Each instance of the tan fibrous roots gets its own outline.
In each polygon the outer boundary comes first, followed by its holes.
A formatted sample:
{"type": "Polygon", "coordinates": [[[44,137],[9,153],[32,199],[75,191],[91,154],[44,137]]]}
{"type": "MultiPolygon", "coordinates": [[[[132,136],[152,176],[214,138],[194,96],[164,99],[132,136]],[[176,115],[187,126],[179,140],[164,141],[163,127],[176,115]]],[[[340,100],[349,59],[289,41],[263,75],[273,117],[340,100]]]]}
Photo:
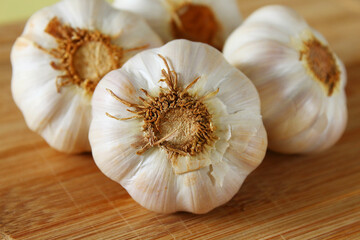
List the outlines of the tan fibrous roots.
{"type": "Polygon", "coordinates": [[[141,89],[147,98],[139,97],[141,103],[137,104],[126,101],[117,96],[110,89],[106,89],[116,100],[134,110],[127,109],[130,112],[135,114],[131,118],[118,118],[106,113],[110,117],[119,120],[127,120],[136,118],[143,119],[144,123],[142,128],[145,138],[141,144],[141,149],[136,152],[141,155],[153,146],[160,146],[165,148],[170,158],[189,155],[193,156],[204,151],[207,146],[211,146],[217,139],[214,133],[215,129],[211,120],[212,116],[208,111],[203,101],[216,95],[218,91],[212,92],[199,98],[193,96],[187,91],[201,78],[199,77],[192,81],[188,86],[183,89],[178,86],[178,77],[176,72],[171,70],[166,60],[163,56],[159,55],[164,61],[167,70],[162,69],[163,79],[159,80],[166,83],[168,89],[160,88],[160,94],[156,97],[151,96],[145,89],[141,89]]]}
{"type": "Polygon", "coordinates": [[[326,87],[327,91],[327,95],[330,96],[333,94],[334,90],[340,82],[340,72],[337,65],[336,66],[336,61],[332,53],[327,46],[324,46],[320,41],[314,38],[304,43],[306,49],[300,53],[300,61],[304,56],[306,61],[309,68],[318,81],[320,81],[326,87]]]}
{"type": "Polygon", "coordinates": [[[56,86],[59,93],[61,88],[67,85],[74,84],[79,86],[86,90],[86,92],[92,94],[96,86],[103,76],[112,70],[120,68],[124,62],[124,54],[127,52],[145,49],[148,45],[129,49],[125,49],[112,43],[112,37],[104,34],[97,30],[92,31],[78,28],[75,29],[67,25],[62,24],[56,16],[47,25],[45,32],[54,37],[57,43],[57,47],[49,50],[39,45],[37,47],[59,60],[49,63],[56,70],[63,71],[64,75],[59,75],[56,80],[56,86]]]}

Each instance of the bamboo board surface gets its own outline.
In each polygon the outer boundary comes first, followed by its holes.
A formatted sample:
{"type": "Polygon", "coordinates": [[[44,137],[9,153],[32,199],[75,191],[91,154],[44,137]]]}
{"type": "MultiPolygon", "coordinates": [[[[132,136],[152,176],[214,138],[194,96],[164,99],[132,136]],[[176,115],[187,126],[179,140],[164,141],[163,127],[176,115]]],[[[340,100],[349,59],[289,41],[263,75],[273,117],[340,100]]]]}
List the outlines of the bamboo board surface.
{"type": "Polygon", "coordinates": [[[11,68],[9,57],[11,47],[15,39],[21,33],[24,23],[0,26],[0,239],[187,239],[191,238],[220,239],[360,239],[360,43],[360,0],[293,0],[271,1],[263,0],[251,1],[239,0],[240,6],[245,17],[258,7],[271,3],[280,3],[293,7],[305,17],[312,26],[320,31],[328,40],[335,51],[344,62],[348,72],[348,83],[347,87],[349,120],[345,134],[333,148],[320,154],[309,156],[287,156],[268,152],[262,165],[248,177],[240,190],[230,202],[204,215],[195,215],[188,213],[179,213],[168,215],[152,213],[138,205],[121,186],[105,177],[96,167],[90,154],[76,155],[66,155],[53,150],[37,135],[28,130],[22,115],[13,102],[10,91],[11,68]]]}

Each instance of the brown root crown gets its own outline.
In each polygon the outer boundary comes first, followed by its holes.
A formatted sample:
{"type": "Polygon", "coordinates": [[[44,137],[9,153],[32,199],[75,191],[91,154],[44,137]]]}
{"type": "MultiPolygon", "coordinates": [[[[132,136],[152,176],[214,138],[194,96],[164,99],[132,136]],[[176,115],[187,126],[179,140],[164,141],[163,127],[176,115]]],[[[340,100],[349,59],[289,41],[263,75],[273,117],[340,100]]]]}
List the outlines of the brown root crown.
{"type": "Polygon", "coordinates": [[[305,50],[300,53],[300,61],[304,56],[308,66],[310,70],[318,81],[322,83],[326,87],[327,91],[327,95],[330,96],[333,94],[334,90],[340,81],[340,72],[335,59],[332,53],[327,46],[325,46],[316,39],[314,38],[304,43],[305,45],[305,50]]]}
{"type": "Polygon", "coordinates": [[[156,97],[151,96],[144,88],[140,90],[145,94],[146,98],[139,97],[140,103],[137,104],[129,102],[119,97],[109,89],[106,89],[115,99],[133,110],[128,109],[129,112],[134,113],[133,117],[125,118],[118,118],[106,113],[110,117],[119,120],[127,120],[137,118],[143,119],[143,124],[142,129],[145,137],[141,149],[137,151],[137,154],[142,154],[152,147],[159,146],[166,150],[170,158],[189,155],[193,156],[204,151],[206,147],[213,144],[217,138],[214,133],[215,129],[211,121],[211,115],[202,101],[216,95],[218,91],[212,92],[198,99],[190,94],[188,91],[201,77],[196,78],[187,86],[183,90],[179,85],[177,72],[171,70],[167,61],[163,56],[159,55],[164,62],[166,68],[161,71],[164,78],[159,80],[166,83],[168,89],[160,88],[160,94],[156,97]]]}
{"type": "MultiPolygon", "coordinates": [[[[173,33],[174,38],[179,39],[188,39],[188,40],[206,43],[212,45],[214,45],[216,36],[220,30],[220,26],[211,8],[205,5],[197,4],[186,3],[175,11],[175,19],[171,20],[171,25],[173,33]]],[[[219,48],[220,46],[213,46],[219,48]]]]}
{"type": "Polygon", "coordinates": [[[67,25],[62,24],[56,16],[47,25],[45,32],[54,37],[57,43],[57,47],[49,50],[39,45],[37,47],[58,60],[50,62],[51,67],[64,73],[56,78],[56,86],[59,93],[61,88],[67,85],[74,84],[85,89],[87,93],[92,94],[95,88],[102,77],[110,71],[121,67],[124,62],[124,52],[141,50],[147,48],[148,45],[129,49],[125,49],[112,43],[112,38],[104,34],[97,30],[92,31],[85,29],[75,29],[67,25]]]}

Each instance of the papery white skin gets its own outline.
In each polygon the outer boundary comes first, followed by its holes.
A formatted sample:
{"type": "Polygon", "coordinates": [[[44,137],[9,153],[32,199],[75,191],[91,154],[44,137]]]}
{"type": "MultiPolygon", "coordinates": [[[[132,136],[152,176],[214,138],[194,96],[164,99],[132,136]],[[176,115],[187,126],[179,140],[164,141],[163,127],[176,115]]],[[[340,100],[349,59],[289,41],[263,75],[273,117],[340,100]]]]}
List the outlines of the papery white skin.
{"type": "Polygon", "coordinates": [[[160,37],[166,42],[170,41],[174,39],[171,26],[171,22],[174,14],[179,6],[183,5],[185,3],[190,3],[204,5],[210,8],[213,12],[221,28],[218,37],[216,35],[217,45],[222,46],[227,38],[235,28],[239,26],[241,22],[241,15],[236,0],[160,0],[114,0],[114,6],[120,9],[127,10],[138,14],[146,19],[149,24],[160,37]]]}
{"type": "Polygon", "coordinates": [[[346,79],[346,70],[340,59],[334,53],[333,55],[340,72],[340,83],[329,98],[323,85],[310,74],[305,62],[300,60],[300,52],[303,48],[303,44],[313,36],[325,46],[329,45],[323,36],[307,24],[304,19],[291,9],[283,6],[267,6],[256,11],[237,29],[231,34],[224,46],[224,55],[227,60],[242,71],[253,81],[259,92],[261,100],[262,113],[269,140],[269,149],[284,153],[309,153],[322,151],[332,146],[341,136],[345,129],[347,120],[347,112],[345,91],[346,79]]]}
{"type": "Polygon", "coordinates": [[[112,71],[103,78],[96,89],[92,100],[93,114],[89,136],[93,154],[96,163],[103,173],[113,180],[121,184],[135,200],[145,207],[156,212],[169,213],[179,211],[186,211],[196,213],[205,213],[230,200],[239,189],[247,175],[261,163],[267,147],[267,137],[261,120],[259,98],[255,88],[245,75],[227,63],[219,51],[205,44],[192,42],[185,40],[174,40],[160,48],[143,51],[129,60],[121,69],[112,71]],[[165,150],[158,146],[153,147],[140,156],[136,154],[137,149],[131,145],[143,137],[142,127],[143,119],[124,120],[120,121],[106,116],[106,112],[122,118],[129,117],[133,114],[126,111],[127,107],[113,98],[106,89],[110,89],[119,97],[129,102],[138,103],[138,96],[144,96],[139,89],[143,88],[155,97],[159,92],[159,86],[166,88],[166,84],[158,82],[162,77],[161,70],[166,68],[158,53],[165,57],[179,77],[179,84],[183,89],[196,78],[201,75],[200,80],[188,91],[194,96],[200,97],[219,88],[219,93],[214,97],[203,102],[207,107],[212,116],[212,121],[216,128],[215,136],[219,137],[215,144],[202,153],[190,159],[186,157],[179,157],[178,164],[172,164],[165,150]]]}
{"type": "MultiPolygon", "coordinates": [[[[103,0],[64,0],[56,4],[38,11],[29,19],[21,36],[16,40],[11,53],[11,60],[13,68],[12,85],[12,92],[15,102],[22,112],[29,128],[38,133],[47,141],[50,146],[60,151],[71,153],[90,151],[90,145],[88,139],[88,133],[91,117],[91,97],[80,87],[73,85],[62,86],[60,93],[57,92],[56,83],[56,77],[64,73],[54,69],[50,66],[50,62],[58,60],[34,45],[37,44],[47,49],[56,48],[57,44],[55,39],[44,31],[50,20],[56,17],[64,24],[69,25],[74,28],[79,28],[91,30],[98,30],[104,34],[114,36],[113,43],[126,49],[147,44],[151,47],[157,47],[162,45],[162,41],[150,28],[145,21],[130,13],[115,9],[103,0]]],[[[125,59],[129,58],[137,52],[124,55],[125,59]]]]}

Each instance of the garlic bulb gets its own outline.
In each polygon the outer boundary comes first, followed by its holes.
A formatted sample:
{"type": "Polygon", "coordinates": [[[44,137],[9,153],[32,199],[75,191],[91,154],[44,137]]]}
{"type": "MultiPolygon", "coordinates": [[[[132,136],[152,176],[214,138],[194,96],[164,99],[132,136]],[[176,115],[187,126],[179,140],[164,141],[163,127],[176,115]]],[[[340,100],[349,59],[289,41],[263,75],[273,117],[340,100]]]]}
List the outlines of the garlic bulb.
{"type": "Polygon", "coordinates": [[[224,48],[224,54],[227,60],[246,74],[254,83],[260,94],[264,122],[269,138],[269,149],[284,153],[308,153],[322,151],[333,145],[340,137],[344,131],[347,120],[346,98],[344,89],[346,84],[346,71],[342,62],[332,51],[324,37],[306,23],[304,19],[291,9],[283,6],[268,6],[255,11],[228,39],[224,48]]]}
{"type": "Polygon", "coordinates": [[[211,45],[221,50],[228,35],[241,23],[241,17],[236,0],[150,0],[115,0],[114,5],[116,7],[134,12],[144,17],[150,25],[160,36],[166,42],[176,39],[186,39],[206,43],[211,45]]]}
{"type": "Polygon", "coordinates": [[[43,9],[34,14],[27,23],[23,33],[16,41],[12,49],[11,60],[13,69],[12,86],[12,92],[15,102],[22,112],[29,128],[38,133],[54,148],[61,151],[72,153],[90,151],[90,145],[88,139],[88,133],[91,117],[91,98],[98,81],[109,71],[121,67],[124,62],[141,50],[162,45],[162,41],[150,28],[146,22],[133,14],[114,9],[109,4],[102,0],[64,0],[54,5],[43,9]]]}
{"type": "Polygon", "coordinates": [[[220,52],[206,44],[192,42],[185,40],[174,40],[160,48],[143,51],[128,61],[121,69],[113,71],[105,76],[96,89],[92,100],[93,114],[89,136],[93,154],[96,163],[103,173],[123,186],[135,200],[148,209],[158,212],[168,213],[178,211],[185,211],[197,213],[205,213],[216,207],[229,201],[239,189],[247,175],[261,163],[267,147],[267,140],[260,113],[260,101],[255,87],[241,72],[227,63],[220,52]]]}

